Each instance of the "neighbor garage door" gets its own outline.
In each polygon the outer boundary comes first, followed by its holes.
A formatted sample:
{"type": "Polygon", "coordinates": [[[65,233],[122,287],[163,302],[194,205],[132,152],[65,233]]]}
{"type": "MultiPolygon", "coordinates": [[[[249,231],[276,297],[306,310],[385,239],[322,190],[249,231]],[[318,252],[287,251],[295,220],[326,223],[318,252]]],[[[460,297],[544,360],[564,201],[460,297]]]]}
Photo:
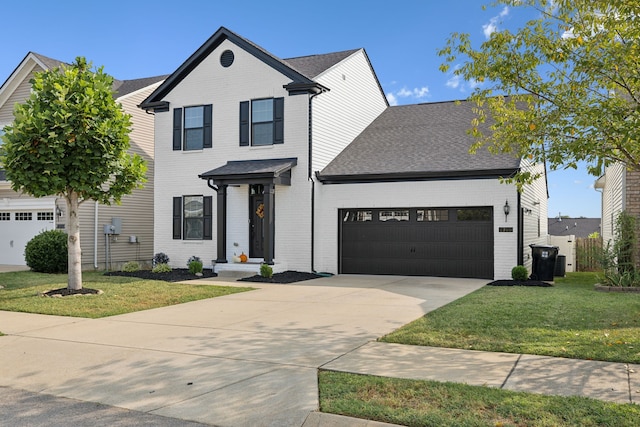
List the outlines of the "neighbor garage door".
{"type": "Polygon", "coordinates": [[[344,274],[378,274],[440,276],[445,277],[493,278],[494,255],[493,250],[493,211],[491,207],[437,208],[347,209],[340,210],[339,226],[340,232],[340,272],[344,274]]]}
{"type": "Polygon", "coordinates": [[[16,211],[2,211],[0,207],[0,264],[19,265],[25,265],[24,251],[25,247],[29,240],[42,231],[54,229],[54,212],[53,208],[31,210],[27,209],[16,211]]]}

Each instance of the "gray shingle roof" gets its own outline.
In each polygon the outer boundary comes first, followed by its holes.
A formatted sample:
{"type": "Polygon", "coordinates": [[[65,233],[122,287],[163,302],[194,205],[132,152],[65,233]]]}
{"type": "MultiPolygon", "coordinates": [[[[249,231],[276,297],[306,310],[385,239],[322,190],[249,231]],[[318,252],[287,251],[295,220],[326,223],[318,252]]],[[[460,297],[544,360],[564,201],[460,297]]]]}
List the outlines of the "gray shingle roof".
{"type": "Polygon", "coordinates": [[[575,235],[576,237],[585,238],[595,232],[601,233],[601,218],[548,218],[548,235],[560,236],[575,235]]]}
{"type": "Polygon", "coordinates": [[[302,74],[312,79],[333,66],[359,50],[361,49],[354,49],[345,51],[323,54],[313,55],[284,59],[283,61],[302,74]]]}
{"type": "Polygon", "coordinates": [[[475,154],[469,154],[468,150],[474,140],[467,132],[475,115],[472,110],[475,104],[467,101],[410,105],[389,107],[375,120],[341,153],[318,174],[319,179],[326,182],[359,180],[368,177],[372,179],[399,178],[411,179],[483,175],[509,175],[519,168],[521,160],[510,155],[493,155],[483,148],[475,154]]]}
{"type": "Polygon", "coordinates": [[[297,164],[297,158],[286,158],[282,159],[267,159],[236,161],[229,161],[224,165],[199,175],[201,179],[218,178],[239,178],[252,176],[253,177],[261,176],[262,177],[268,177],[277,176],[288,171],[297,164]]]}
{"type": "MultiPolygon", "coordinates": [[[[115,91],[114,98],[120,97],[136,91],[150,85],[166,79],[169,75],[162,75],[160,76],[149,77],[127,80],[118,80],[114,78],[113,89],[115,91]]],[[[70,66],[71,64],[52,58],[43,55],[35,52],[29,52],[32,54],[44,65],[46,69],[52,69],[62,66],[60,65],[70,66]]]]}
{"type": "Polygon", "coordinates": [[[137,79],[127,80],[114,80],[113,88],[116,93],[114,96],[116,98],[126,95],[153,84],[166,79],[169,75],[162,75],[160,76],[150,77],[137,79]]]}

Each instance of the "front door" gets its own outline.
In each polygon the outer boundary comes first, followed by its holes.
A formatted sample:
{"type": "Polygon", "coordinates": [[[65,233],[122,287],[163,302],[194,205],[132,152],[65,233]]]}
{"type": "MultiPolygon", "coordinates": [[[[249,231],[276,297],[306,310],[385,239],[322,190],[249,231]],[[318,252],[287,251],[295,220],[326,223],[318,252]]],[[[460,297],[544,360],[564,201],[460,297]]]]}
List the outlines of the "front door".
{"type": "Polygon", "coordinates": [[[249,213],[250,239],[250,244],[249,257],[254,258],[263,258],[264,256],[264,210],[264,187],[261,185],[251,185],[250,188],[249,213]]]}

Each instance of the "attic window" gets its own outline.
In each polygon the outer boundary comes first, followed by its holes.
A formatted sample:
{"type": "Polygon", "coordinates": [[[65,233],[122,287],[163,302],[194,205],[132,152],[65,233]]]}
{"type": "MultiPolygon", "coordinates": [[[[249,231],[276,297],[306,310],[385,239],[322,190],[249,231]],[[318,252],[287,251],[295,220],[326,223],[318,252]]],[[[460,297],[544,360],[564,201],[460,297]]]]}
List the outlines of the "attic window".
{"type": "Polygon", "coordinates": [[[227,68],[233,64],[234,60],[234,55],[232,51],[230,50],[226,50],[221,54],[220,59],[220,63],[223,67],[227,68]]]}

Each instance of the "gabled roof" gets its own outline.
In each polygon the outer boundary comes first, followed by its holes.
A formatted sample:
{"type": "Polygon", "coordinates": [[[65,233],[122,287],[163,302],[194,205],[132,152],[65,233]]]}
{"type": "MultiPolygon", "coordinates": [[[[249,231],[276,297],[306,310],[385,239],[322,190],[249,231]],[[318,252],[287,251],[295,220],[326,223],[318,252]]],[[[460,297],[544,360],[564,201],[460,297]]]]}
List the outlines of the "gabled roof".
{"type": "Polygon", "coordinates": [[[389,107],[375,120],[347,147],[317,175],[318,179],[325,183],[416,180],[442,178],[510,176],[520,168],[520,159],[509,155],[494,155],[483,149],[474,154],[467,152],[475,139],[466,132],[475,116],[473,109],[476,104],[468,101],[461,101],[397,106],[389,107]]]}
{"type": "MultiPolygon", "coordinates": [[[[48,70],[52,69],[62,66],[60,65],[70,66],[71,64],[33,52],[29,52],[7,79],[0,87],[0,107],[4,101],[15,89],[32,71],[37,64],[43,69],[48,70]]],[[[118,80],[114,78],[113,88],[114,92],[114,98],[118,98],[134,92],[138,90],[168,78],[166,75],[136,79],[128,80],[118,80]]]]}
{"type": "Polygon", "coordinates": [[[595,232],[601,233],[601,218],[559,218],[548,218],[548,235],[563,236],[574,235],[578,238],[586,238],[591,234],[595,232]]]}
{"type": "Polygon", "coordinates": [[[311,79],[316,77],[322,73],[361,49],[353,49],[344,51],[324,54],[304,56],[285,59],[283,61],[288,64],[294,69],[311,79]]]}
{"type": "Polygon", "coordinates": [[[285,87],[291,92],[305,93],[309,92],[316,93],[329,90],[312,79],[359,50],[358,49],[319,55],[291,58],[284,60],[274,55],[247,39],[240,36],[224,27],[220,27],[217,31],[149,96],[146,100],[141,103],[140,107],[144,109],[167,108],[166,104],[162,99],[174,88],[214,50],[225,40],[229,40],[268,65],[280,72],[292,80],[292,83],[285,87]]]}

